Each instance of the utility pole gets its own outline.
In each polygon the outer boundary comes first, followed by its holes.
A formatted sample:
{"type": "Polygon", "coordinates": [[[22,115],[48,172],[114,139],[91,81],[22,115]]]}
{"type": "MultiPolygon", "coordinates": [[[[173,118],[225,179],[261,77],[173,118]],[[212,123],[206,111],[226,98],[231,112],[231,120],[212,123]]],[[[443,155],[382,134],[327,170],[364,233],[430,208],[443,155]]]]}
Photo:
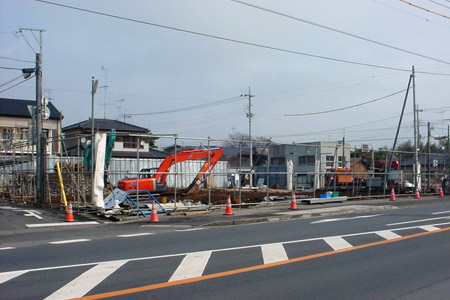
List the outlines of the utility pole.
{"type": "Polygon", "coordinates": [[[94,116],[95,102],[94,100],[98,85],[98,80],[96,80],[94,76],[92,76],[91,85],[91,103],[92,107],[91,110],[91,141],[91,202],[94,203],[94,188],[95,182],[94,178],[95,172],[95,129],[94,116]]]}
{"type": "Polygon", "coordinates": [[[419,173],[418,166],[418,148],[417,150],[418,145],[417,141],[418,137],[417,122],[416,102],[415,83],[415,70],[413,65],[412,68],[412,73],[413,93],[413,105],[414,125],[414,166],[413,170],[414,176],[414,186],[415,190],[417,190],[419,181],[418,178],[419,173]]]}
{"type": "Polygon", "coordinates": [[[36,65],[35,69],[36,85],[36,107],[35,111],[36,129],[36,189],[37,193],[36,202],[37,207],[41,206],[45,199],[45,138],[43,135],[42,112],[43,108],[42,89],[42,46],[43,32],[46,31],[41,29],[23,28],[19,28],[19,33],[25,30],[30,32],[34,35],[33,31],[37,31],[40,33],[39,48],[39,53],[36,53],[36,65]]]}
{"type": "Polygon", "coordinates": [[[431,131],[431,126],[429,121],[427,124],[428,133],[427,138],[427,153],[428,151],[427,160],[427,168],[428,188],[429,188],[431,184],[430,179],[431,181],[430,171],[431,167],[430,166],[430,157],[431,147],[430,143],[431,131]]]}
{"type": "Polygon", "coordinates": [[[249,131],[250,151],[250,175],[249,182],[250,188],[253,187],[253,177],[252,179],[253,171],[253,151],[252,132],[252,125],[251,127],[252,122],[252,118],[254,115],[251,111],[252,103],[251,105],[251,100],[254,96],[255,95],[251,95],[250,88],[249,86],[249,90],[248,94],[242,96],[247,97],[248,97],[249,104],[248,105],[248,111],[247,116],[249,120],[249,131]]]}

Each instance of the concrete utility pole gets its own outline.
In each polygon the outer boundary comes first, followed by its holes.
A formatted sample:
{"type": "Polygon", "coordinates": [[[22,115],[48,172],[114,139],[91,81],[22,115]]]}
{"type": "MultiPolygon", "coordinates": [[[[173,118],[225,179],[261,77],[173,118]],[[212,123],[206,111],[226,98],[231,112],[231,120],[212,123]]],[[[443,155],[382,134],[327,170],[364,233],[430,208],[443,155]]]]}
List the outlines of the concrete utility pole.
{"type": "Polygon", "coordinates": [[[91,85],[91,106],[92,104],[91,113],[91,166],[91,202],[94,203],[94,185],[95,179],[94,181],[95,167],[95,127],[94,116],[95,102],[94,100],[98,85],[98,80],[96,80],[94,76],[92,76],[91,85]]]}
{"type": "Polygon", "coordinates": [[[414,124],[414,166],[413,170],[414,176],[414,189],[417,189],[419,180],[418,179],[419,174],[418,163],[419,163],[418,156],[418,129],[417,131],[418,124],[416,108],[415,85],[415,70],[413,65],[412,68],[412,73],[413,93],[413,104],[414,124]]]}
{"type": "Polygon", "coordinates": [[[39,53],[36,53],[36,65],[35,69],[36,85],[36,104],[35,115],[36,125],[36,192],[37,190],[36,204],[39,208],[41,206],[45,199],[45,138],[43,135],[42,112],[43,108],[42,89],[42,46],[43,32],[46,31],[41,29],[23,28],[19,28],[19,32],[26,31],[30,31],[34,35],[33,31],[37,31],[40,33],[39,48],[39,53]]]}
{"type": "Polygon", "coordinates": [[[247,97],[248,97],[248,101],[249,101],[247,117],[249,118],[249,131],[250,151],[250,175],[249,182],[250,188],[253,187],[253,180],[252,176],[253,172],[253,151],[252,132],[252,128],[251,124],[252,122],[252,118],[254,115],[251,111],[252,103],[251,105],[251,100],[254,95],[251,95],[250,88],[249,86],[249,90],[248,94],[242,96],[247,97]]]}

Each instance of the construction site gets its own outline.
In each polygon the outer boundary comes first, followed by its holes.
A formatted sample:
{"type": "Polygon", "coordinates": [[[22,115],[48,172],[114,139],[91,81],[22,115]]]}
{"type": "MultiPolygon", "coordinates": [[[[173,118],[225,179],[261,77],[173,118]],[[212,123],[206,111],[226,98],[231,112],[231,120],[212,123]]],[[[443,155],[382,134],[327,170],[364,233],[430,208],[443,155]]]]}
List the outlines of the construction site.
{"type": "MultiPolygon", "coordinates": [[[[176,151],[165,154],[165,158],[152,159],[145,156],[145,151],[138,146],[135,150],[135,158],[120,158],[115,148],[120,148],[121,132],[96,132],[95,161],[90,159],[92,134],[78,135],[62,139],[58,136],[46,139],[43,145],[44,152],[41,161],[37,162],[36,147],[32,140],[13,143],[3,140],[1,162],[1,196],[4,201],[10,201],[20,205],[35,205],[57,209],[66,209],[69,202],[76,211],[93,213],[100,216],[123,215],[146,216],[151,212],[153,202],[157,204],[159,213],[169,213],[188,211],[207,211],[225,207],[229,198],[235,208],[246,208],[268,202],[294,199],[299,203],[320,203],[388,197],[393,191],[397,195],[413,195],[417,191],[422,194],[437,194],[440,187],[448,193],[448,181],[449,157],[447,153],[421,154],[422,172],[416,173],[411,163],[412,153],[402,153],[361,148],[350,149],[350,145],[340,142],[335,143],[325,142],[302,144],[290,144],[260,143],[250,151],[249,141],[238,141],[239,145],[232,156],[227,154],[227,147],[222,148],[216,140],[208,139],[201,142],[209,146],[188,150],[175,146],[182,140],[179,136],[173,139],[176,151]],[[68,149],[67,144],[78,146],[68,149]],[[412,182],[419,184],[417,189],[412,182]]],[[[147,138],[168,138],[159,136],[133,135],[137,145],[147,138]]]]}

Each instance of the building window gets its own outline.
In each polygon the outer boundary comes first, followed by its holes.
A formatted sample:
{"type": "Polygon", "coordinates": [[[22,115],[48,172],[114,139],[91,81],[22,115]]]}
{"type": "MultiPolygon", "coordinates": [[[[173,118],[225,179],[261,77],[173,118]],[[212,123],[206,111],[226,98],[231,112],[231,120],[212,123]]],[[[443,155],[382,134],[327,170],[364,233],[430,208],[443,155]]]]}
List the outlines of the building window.
{"type": "Polygon", "coordinates": [[[285,157],[277,157],[275,158],[271,158],[271,164],[274,165],[284,165],[286,162],[285,157]]]}
{"type": "Polygon", "coordinates": [[[4,140],[12,140],[14,135],[13,134],[13,129],[11,128],[4,128],[0,130],[0,138],[4,140]]]}
{"type": "Polygon", "coordinates": [[[308,164],[314,164],[315,162],[315,156],[311,155],[307,155],[309,156],[299,156],[298,159],[298,163],[299,165],[308,164]]]}
{"type": "Polygon", "coordinates": [[[327,155],[326,158],[326,167],[333,167],[334,165],[334,156],[330,155],[327,155]]]}
{"type": "MultiPolygon", "coordinates": [[[[123,148],[126,149],[137,149],[137,139],[136,137],[124,136],[122,137],[117,137],[116,140],[123,143],[123,148]]],[[[140,145],[140,149],[144,149],[143,145],[140,145]]]]}

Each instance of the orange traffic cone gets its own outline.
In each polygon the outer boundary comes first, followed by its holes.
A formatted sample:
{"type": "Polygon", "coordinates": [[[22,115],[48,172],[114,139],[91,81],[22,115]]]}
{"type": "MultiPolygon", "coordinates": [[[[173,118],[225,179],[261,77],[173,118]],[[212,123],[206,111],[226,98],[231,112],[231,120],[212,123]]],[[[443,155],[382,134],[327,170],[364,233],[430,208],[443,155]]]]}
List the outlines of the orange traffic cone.
{"type": "Polygon", "coordinates": [[[421,199],[420,193],[418,188],[416,188],[415,192],[414,199],[421,199]]]}
{"type": "Polygon", "coordinates": [[[395,191],[393,187],[392,188],[390,197],[390,201],[395,201],[396,199],[395,191]]]}
{"type": "Polygon", "coordinates": [[[293,210],[297,210],[298,208],[297,209],[297,204],[295,192],[296,191],[292,192],[292,194],[290,204],[290,209],[293,210]]]}
{"type": "Polygon", "coordinates": [[[232,209],[231,198],[229,194],[227,200],[226,209],[224,215],[233,215],[232,209]]]}
{"type": "Polygon", "coordinates": [[[155,223],[159,222],[156,208],[155,202],[153,199],[152,203],[152,207],[150,217],[150,221],[151,223],[155,223]]]}
{"type": "Polygon", "coordinates": [[[439,191],[439,197],[444,197],[444,195],[442,186],[440,186],[439,191]]]}
{"type": "Polygon", "coordinates": [[[68,205],[68,209],[66,213],[65,221],[68,222],[72,222],[74,221],[72,205],[71,201],[69,201],[68,205]]]}

